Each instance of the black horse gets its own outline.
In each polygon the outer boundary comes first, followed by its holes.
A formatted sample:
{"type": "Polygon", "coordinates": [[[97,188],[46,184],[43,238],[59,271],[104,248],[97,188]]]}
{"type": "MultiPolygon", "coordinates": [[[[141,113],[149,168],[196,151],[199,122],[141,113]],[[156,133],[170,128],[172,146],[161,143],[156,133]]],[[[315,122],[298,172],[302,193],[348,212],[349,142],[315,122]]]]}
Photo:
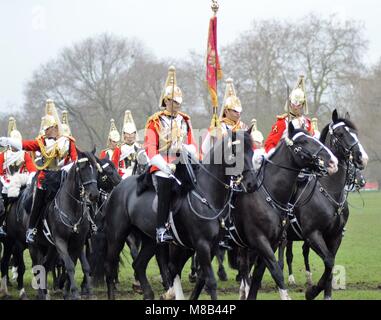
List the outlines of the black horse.
{"type": "MultiPolygon", "coordinates": [[[[306,292],[306,299],[315,299],[324,289],[324,299],[331,299],[332,295],[332,272],[335,262],[336,255],[342,240],[344,228],[348,220],[349,214],[347,199],[347,192],[344,187],[349,183],[348,179],[352,161],[355,167],[360,170],[364,169],[366,160],[357,136],[357,130],[354,124],[349,120],[349,115],[345,118],[339,118],[336,109],[332,116],[332,122],[324,128],[321,134],[321,141],[332,150],[339,160],[339,171],[334,175],[329,177],[315,178],[300,185],[293,198],[298,199],[294,212],[293,218],[296,218],[297,224],[295,228],[306,242],[305,251],[310,247],[320,256],[324,263],[325,269],[323,274],[316,286],[310,286],[306,292]]],[[[291,237],[293,228],[289,228],[291,237]]]]}
{"type": "MultiPolygon", "coordinates": [[[[283,270],[284,266],[284,255],[286,256],[286,260],[288,268],[288,283],[291,285],[296,285],[295,278],[293,274],[293,241],[303,241],[302,251],[303,255],[306,275],[306,282],[308,286],[313,286],[312,275],[309,260],[310,247],[298,230],[298,226],[294,226],[294,228],[290,228],[287,232],[285,239],[282,241],[278,251],[278,260],[282,270],[283,270]]],[[[359,192],[366,185],[366,181],[361,171],[355,167],[352,163],[349,163],[350,169],[347,173],[347,179],[346,192],[359,192]]]]}
{"type": "Polygon", "coordinates": [[[38,286],[38,290],[39,298],[45,299],[47,292],[47,274],[53,266],[57,252],[64,263],[68,279],[64,296],[66,298],[80,299],[74,276],[76,262],[83,252],[83,248],[90,228],[88,202],[96,203],[99,196],[99,191],[97,185],[97,179],[99,167],[93,153],[89,152],[82,152],[78,150],[78,160],[74,162],[53,200],[46,207],[44,214],[42,223],[44,227],[44,232],[39,232],[35,243],[29,247],[32,260],[33,270],[36,276],[40,271],[45,275],[40,277],[41,282],[38,286]],[[41,270],[41,266],[45,267],[41,270]]]}
{"type": "Polygon", "coordinates": [[[29,219],[29,215],[27,211],[28,206],[27,199],[32,199],[33,187],[35,183],[35,178],[32,184],[25,187],[20,190],[20,193],[17,199],[12,201],[8,206],[7,216],[5,221],[7,226],[7,236],[3,239],[4,251],[1,261],[2,291],[3,289],[5,295],[8,295],[7,283],[8,271],[10,264],[11,256],[13,256],[13,262],[17,269],[17,287],[19,291],[19,299],[28,299],[24,287],[24,280],[25,266],[23,252],[27,248],[25,236],[29,219]]]}
{"type": "MultiPolygon", "coordinates": [[[[99,270],[97,260],[99,257],[99,245],[104,237],[103,226],[102,210],[109,194],[112,190],[121,180],[121,178],[112,161],[107,158],[105,159],[100,159],[95,156],[97,163],[98,176],[97,183],[100,194],[96,205],[89,204],[90,214],[89,218],[92,220],[92,226],[98,228],[88,234],[86,244],[79,258],[84,276],[81,285],[81,297],[90,298],[92,294],[92,283],[97,283],[99,275],[102,271],[99,270]]],[[[67,280],[67,275],[63,260],[57,255],[57,261],[52,271],[53,275],[53,288],[56,289],[62,290],[67,280]]],[[[92,153],[95,154],[97,150],[93,149],[92,153]]]]}
{"type": "Polygon", "coordinates": [[[287,292],[284,282],[283,274],[276,260],[274,253],[277,248],[287,221],[287,214],[290,209],[289,205],[298,175],[304,169],[310,169],[320,173],[327,173],[331,174],[337,170],[337,160],[331,152],[319,141],[311,137],[303,130],[295,130],[291,122],[288,130],[288,137],[281,141],[273,155],[268,159],[264,159],[261,167],[258,172],[257,191],[251,194],[242,193],[237,195],[231,215],[231,221],[237,231],[232,234],[234,238],[239,240],[242,246],[252,249],[257,254],[257,262],[251,281],[248,299],[256,299],[258,290],[266,267],[268,268],[279,290],[281,299],[290,299],[287,292]]]}
{"type": "Polygon", "coordinates": [[[100,168],[98,176],[98,187],[100,191],[100,196],[94,210],[93,219],[94,217],[94,222],[97,228],[97,232],[90,237],[88,241],[88,245],[86,247],[86,255],[90,264],[91,274],[94,284],[98,286],[104,283],[104,249],[106,236],[104,230],[104,211],[105,205],[109,196],[112,191],[122,180],[113,162],[107,158],[102,159],[96,158],[100,168]]]}
{"type": "MultiPolygon", "coordinates": [[[[115,298],[114,288],[113,284],[117,274],[118,259],[126,238],[131,231],[139,232],[142,242],[142,246],[138,256],[133,263],[133,267],[142,287],[145,299],[154,299],[154,294],[146,277],[146,267],[153,255],[157,253],[158,262],[165,288],[170,288],[173,294],[173,280],[177,275],[181,275],[182,268],[191,255],[196,252],[198,256],[202,274],[196,287],[205,282],[213,300],[217,298],[216,290],[217,286],[211,263],[217,247],[221,229],[219,219],[227,210],[231,201],[232,188],[230,184],[230,175],[241,175],[240,182],[248,191],[252,190],[255,177],[252,170],[252,158],[253,154],[250,135],[245,133],[244,137],[239,137],[233,142],[232,137],[228,136],[221,140],[217,141],[211,151],[194,172],[193,183],[189,183],[189,189],[177,187],[173,194],[180,190],[176,200],[172,201],[172,210],[173,214],[170,218],[172,229],[177,235],[177,241],[182,246],[171,246],[169,270],[168,271],[166,246],[157,247],[155,239],[156,233],[156,214],[153,208],[153,204],[156,194],[151,183],[147,184],[149,188],[144,192],[137,192],[138,182],[152,176],[129,177],[114,189],[106,206],[106,227],[107,239],[106,276],[109,300],[115,298]],[[238,163],[238,159],[242,161],[242,166],[234,171],[232,167],[238,163]],[[228,168],[232,171],[227,174],[228,168]]],[[[189,165],[184,160],[182,164],[177,164],[176,175],[188,188],[187,182],[192,174],[188,174],[189,165]]],[[[195,290],[191,298],[199,297],[195,290]]]]}

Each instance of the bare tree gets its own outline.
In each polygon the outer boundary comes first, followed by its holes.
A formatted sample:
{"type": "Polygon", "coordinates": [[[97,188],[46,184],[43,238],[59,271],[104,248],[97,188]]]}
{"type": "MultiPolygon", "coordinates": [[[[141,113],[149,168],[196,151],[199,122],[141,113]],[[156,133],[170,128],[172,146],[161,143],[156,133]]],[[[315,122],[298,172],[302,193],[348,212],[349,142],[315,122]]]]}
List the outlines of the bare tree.
{"type": "Polygon", "coordinates": [[[340,92],[347,92],[352,83],[352,79],[360,73],[364,68],[362,60],[364,52],[367,48],[367,41],[364,40],[362,24],[352,20],[341,21],[337,16],[333,15],[327,18],[323,18],[319,16],[311,14],[303,19],[300,23],[293,25],[292,30],[294,38],[291,48],[295,55],[292,60],[295,61],[295,71],[299,70],[305,73],[307,77],[307,87],[310,94],[310,112],[313,114],[323,114],[331,111],[328,106],[334,103],[340,105],[340,92]]]}
{"type": "Polygon", "coordinates": [[[146,118],[153,108],[152,102],[159,100],[160,89],[156,85],[155,81],[159,82],[159,77],[165,78],[164,67],[137,41],[120,38],[107,34],[103,34],[94,38],[90,38],[63,50],[57,58],[42,66],[34,74],[26,89],[26,111],[41,116],[44,101],[48,98],[54,99],[59,109],[67,109],[73,120],[72,124],[74,133],[81,137],[81,143],[89,147],[95,144],[104,145],[106,141],[109,127],[109,119],[114,118],[121,125],[125,109],[130,109],[137,115],[146,118]]]}

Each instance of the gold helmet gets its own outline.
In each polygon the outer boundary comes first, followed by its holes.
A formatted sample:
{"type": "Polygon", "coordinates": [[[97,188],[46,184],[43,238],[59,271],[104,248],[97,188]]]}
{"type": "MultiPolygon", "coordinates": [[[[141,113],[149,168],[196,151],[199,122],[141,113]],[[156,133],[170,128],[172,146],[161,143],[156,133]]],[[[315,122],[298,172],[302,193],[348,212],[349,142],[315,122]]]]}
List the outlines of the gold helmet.
{"type": "Polygon", "coordinates": [[[176,70],[174,66],[170,66],[168,71],[168,75],[165,84],[165,86],[161,95],[159,103],[159,107],[164,107],[166,106],[164,100],[167,99],[172,99],[177,102],[177,103],[182,104],[183,98],[182,92],[180,88],[177,85],[176,74],[176,70]]]}
{"type": "Polygon", "coordinates": [[[222,111],[229,110],[233,110],[240,113],[242,112],[242,106],[240,100],[236,95],[235,88],[234,89],[233,79],[229,78],[226,81],[225,97],[224,98],[222,111]]]}
{"type": "Polygon", "coordinates": [[[45,111],[45,115],[42,119],[41,128],[44,132],[49,128],[51,127],[58,126],[59,134],[60,136],[62,133],[62,125],[58,116],[58,113],[53,100],[49,99],[46,102],[45,111]]]}
{"type": "Polygon", "coordinates": [[[108,137],[108,139],[114,142],[119,142],[120,140],[120,135],[115,124],[115,120],[113,119],[111,119],[110,122],[111,122],[110,129],[108,137]]]}
{"type": "Polygon", "coordinates": [[[68,116],[68,111],[66,110],[65,109],[62,113],[62,134],[65,136],[71,136],[71,130],[69,125],[68,116]]]}
{"type": "Polygon", "coordinates": [[[253,141],[256,142],[260,143],[262,144],[264,140],[263,134],[258,130],[257,125],[257,121],[256,119],[252,119],[251,122],[252,129],[251,130],[251,136],[253,141]]]}
{"type": "Polygon", "coordinates": [[[13,139],[15,139],[19,141],[22,141],[22,137],[21,133],[17,130],[16,121],[17,120],[13,117],[11,117],[9,118],[8,127],[8,136],[13,139]]]}
{"type": "MultiPolygon", "coordinates": [[[[306,92],[304,75],[300,75],[297,84],[293,90],[292,91],[289,97],[289,102],[294,105],[303,105],[305,115],[306,114],[308,114],[308,105],[306,92]]],[[[290,104],[286,103],[285,111],[289,112],[288,111],[289,105],[290,104]]]]}
{"type": "Polygon", "coordinates": [[[137,129],[130,110],[126,110],[125,112],[123,128],[122,130],[124,134],[125,133],[131,134],[137,132],[137,129]]]}

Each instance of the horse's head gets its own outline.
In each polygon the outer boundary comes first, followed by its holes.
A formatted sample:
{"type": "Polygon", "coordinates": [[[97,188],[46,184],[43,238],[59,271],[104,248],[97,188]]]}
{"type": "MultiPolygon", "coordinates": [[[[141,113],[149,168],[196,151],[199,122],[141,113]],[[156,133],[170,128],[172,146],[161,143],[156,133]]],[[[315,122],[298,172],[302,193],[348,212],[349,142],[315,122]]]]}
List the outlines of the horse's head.
{"type": "Polygon", "coordinates": [[[96,157],[98,174],[98,178],[97,182],[99,187],[105,191],[109,193],[114,187],[120,183],[122,179],[121,178],[116,168],[115,167],[114,163],[107,158],[103,159],[100,159],[96,157]]]}
{"type": "Polygon", "coordinates": [[[99,192],[97,184],[97,179],[98,175],[97,164],[94,154],[90,152],[82,152],[77,149],[78,158],[75,164],[76,168],[76,172],[78,177],[80,186],[83,188],[85,194],[92,203],[98,201],[99,196],[99,192]]]}
{"type": "Polygon", "coordinates": [[[256,176],[252,161],[254,153],[253,149],[253,145],[250,133],[250,131],[240,131],[233,133],[232,146],[232,151],[233,159],[235,159],[235,165],[234,169],[238,169],[234,174],[237,178],[237,182],[241,185],[246,192],[250,193],[255,191],[256,183],[256,176]]]}
{"type": "Polygon", "coordinates": [[[327,143],[330,148],[339,159],[343,161],[352,161],[356,168],[361,170],[365,168],[368,160],[368,157],[364,149],[358,139],[356,126],[349,120],[349,114],[347,114],[346,118],[339,118],[337,110],[334,110],[332,117],[332,121],[322,132],[321,141],[327,143]]]}
{"type": "Polygon", "coordinates": [[[310,136],[307,131],[299,129],[295,129],[291,122],[289,125],[289,135],[288,139],[285,139],[287,145],[291,150],[295,162],[299,168],[303,168],[310,169],[319,174],[327,174],[332,175],[338,171],[338,161],[332,152],[317,139],[310,136]]]}

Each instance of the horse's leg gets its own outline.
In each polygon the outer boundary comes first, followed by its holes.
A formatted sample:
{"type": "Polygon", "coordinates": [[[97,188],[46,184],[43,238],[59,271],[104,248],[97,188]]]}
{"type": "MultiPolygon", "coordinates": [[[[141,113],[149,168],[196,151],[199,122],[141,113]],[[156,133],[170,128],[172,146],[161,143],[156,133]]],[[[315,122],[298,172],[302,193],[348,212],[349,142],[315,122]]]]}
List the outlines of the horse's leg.
{"type": "Polygon", "coordinates": [[[218,247],[216,256],[218,263],[218,275],[220,280],[223,281],[227,281],[228,279],[223,263],[224,261],[225,252],[226,250],[218,247]]]}
{"type": "Polygon", "coordinates": [[[288,268],[289,274],[288,281],[289,285],[296,285],[296,282],[293,273],[292,265],[293,259],[293,241],[289,241],[287,242],[286,251],[286,257],[288,268]]]}
{"type": "Polygon", "coordinates": [[[190,283],[195,283],[197,279],[197,268],[196,257],[194,253],[191,258],[191,271],[188,277],[190,283]]]}
{"type": "Polygon", "coordinates": [[[291,299],[288,294],[284,281],[284,276],[282,271],[280,268],[278,263],[275,258],[274,251],[269,242],[266,238],[259,238],[256,249],[257,249],[259,255],[263,260],[271,275],[277,285],[279,289],[280,296],[282,300],[289,300],[291,299]]]}
{"type": "Polygon", "coordinates": [[[310,248],[307,242],[304,242],[303,246],[302,246],[304,261],[306,273],[306,279],[308,287],[313,285],[311,269],[310,270],[309,257],[310,248]]]}
{"type": "Polygon", "coordinates": [[[181,278],[182,271],[186,262],[188,261],[190,257],[194,256],[194,251],[190,250],[177,246],[170,246],[170,258],[168,262],[169,278],[168,286],[168,290],[161,297],[161,299],[168,300],[176,299],[179,300],[183,300],[184,296],[180,278],[181,278]]]}
{"type": "Polygon", "coordinates": [[[68,277],[70,288],[70,293],[71,297],[73,300],[77,300],[81,297],[79,297],[78,289],[75,282],[75,261],[73,261],[71,256],[69,255],[68,248],[68,244],[62,239],[57,237],[55,240],[56,246],[56,248],[60,256],[64,262],[65,267],[68,277]]]}
{"type": "Polygon", "coordinates": [[[198,299],[204,285],[205,284],[207,292],[210,294],[212,300],[217,300],[217,284],[211,262],[213,257],[211,251],[209,243],[204,242],[197,246],[196,253],[198,257],[201,271],[201,275],[197,281],[196,285],[191,295],[190,300],[196,300],[198,299]]]}
{"type": "Polygon", "coordinates": [[[278,249],[278,262],[280,267],[283,272],[284,269],[284,257],[285,249],[287,245],[287,239],[280,241],[280,243],[278,249]]]}
{"type": "MultiPolygon", "coordinates": [[[[342,239],[342,234],[341,232],[338,236],[328,241],[327,242],[328,247],[334,258],[335,258],[338,250],[340,246],[342,239]]],[[[327,300],[331,300],[332,298],[332,281],[333,275],[331,271],[331,274],[326,283],[326,286],[324,290],[324,299],[327,300]]]]}
{"type": "Polygon", "coordinates": [[[312,249],[320,256],[324,263],[325,269],[323,274],[318,282],[317,286],[312,286],[307,289],[305,296],[307,300],[313,300],[319,295],[321,291],[325,289],[327,285],[327,281],[332,278],[332,272],[334,265],[334,256],[329,250],[320,232],[316,231],[305,237],[307,238],[312,249]]]}
{"type": "Polygon", "coordinates": [[[37,299],[42,300],[46,300],[47,298],[47,284],[46,279],[47,278],[43,279],[44,283],[41,282],[41,276],[44,274],[40,274],[43,272],[46,276],[46,270],[44,269],[42,270],[40,269],[43,263],[44,256],[40,248],[35,244],[29,246],[30,255],[32,260],[32,269],[34,276],[34,283],[38,286],[37,291],[37,299]],[[37,280],[36,282],[38,276],[39,283],[37,280]]]}
{"type": "Polygon", "coordinates": [[[24,245],[20,243],[17,243],[15,247],[14,254],[15,263],[18,267],[18,272],[17,281],[19,293],[19,296],[20,300],[28,300],[24,286],[24,282],[25,266],[23,255],[24,247],[24,245]]]}
{"type": "Polygon", "coordinates": [[[10,240],[6,239],[4,242],[4,249],[3,256],[1,260],[1,284],[0,291],[5,299],[10,297],[8,290],[8,272],[10,259],[12,254],[14,245],[10,240]]]}
{"type": "Polygon", "coordinates": [[[115,300],[115,280],[117,277],[119,261],[120,257],[119,256],[124,246],[125,239],[122,235],[117,237],[107,241],[107,253],[105,263],[105,269],[106,279],[108,294],[108,299],[115,300]]]}
{"type": "Polygon", "coordinates": [[[84,277],[81,286],[81,295],[87,297],[85,298],[90,298],[92,294],[91,280],[90,273],[90,267],[86,254],[86,250],[84,247],[80,255],[80,261],[84,277]]]}
{"type": "Polygon", "coordinates": [[[138,255],[134,261],[133,260],[132,266],[139,281],[143,292],[143,296],[145,300],[154,300],[154,293],[151,287],[147,278],[146,273],[147,266],[152,257],[154,256],[156,248],[156,243],[151,239],[146,236],[142,236],[142,244],[141,249],[138,255]]]}
{"type": "Polygon", "coordinates": [[[239,292],[239,296],[240,300],[246,300],[249,293],[250,287],[250,283],[251,283],[249,274],[250,272],[249,253],[248,249],[244,248],[242,248],[238,251],[240,256],[238,259],[238,267],[240,271],[239,271],[241,275],[241,283],[239,292]]]}
{"type": "Polygon", "coordinates": [[[264,272],[265,272],[266,266],[263,260],[264,259],[258,258],[252,275],[250,288],[248,296],[247,295],[247,300],[256,300],[257,298],[258,290],[260,289],[263,276],[264,272]]]}

